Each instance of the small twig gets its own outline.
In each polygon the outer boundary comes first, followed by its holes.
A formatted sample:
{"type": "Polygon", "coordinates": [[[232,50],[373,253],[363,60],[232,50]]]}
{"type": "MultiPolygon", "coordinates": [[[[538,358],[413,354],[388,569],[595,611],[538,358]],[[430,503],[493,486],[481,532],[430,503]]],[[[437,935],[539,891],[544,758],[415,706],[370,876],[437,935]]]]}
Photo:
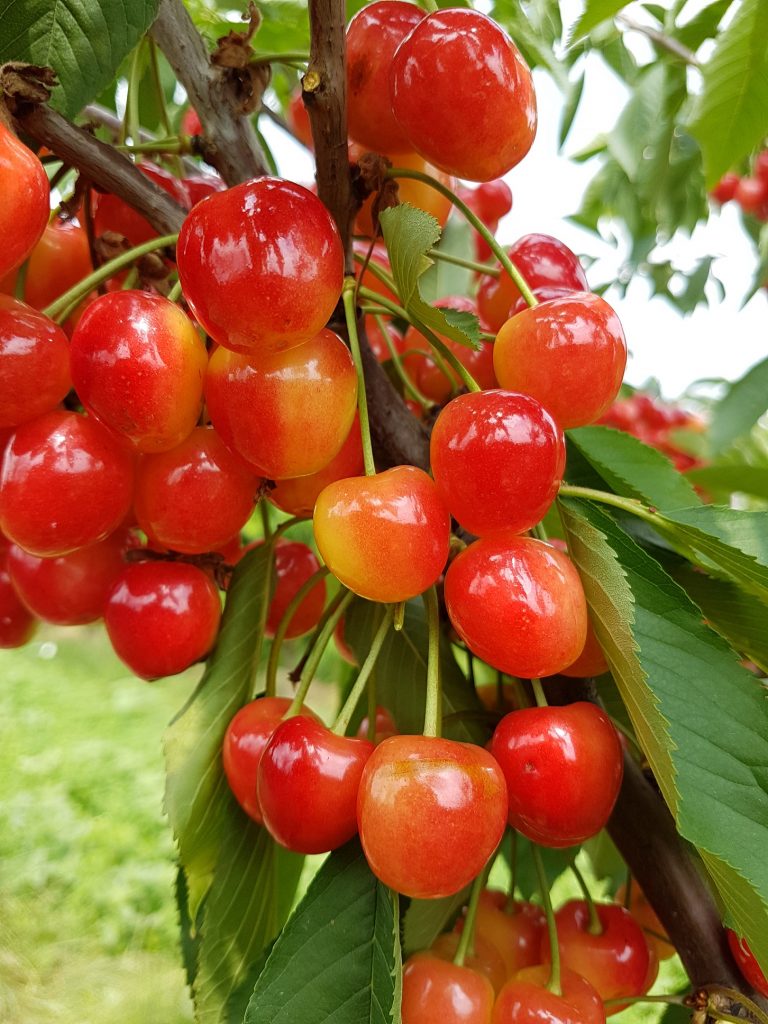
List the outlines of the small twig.
{"type": "Polygon", "coordinates": [[[618,24],[631,31],[635,31],[644,35],[657,46],[691,66],[701,68],[700,63],[694,52],[680,42],[649,26],[644,25],[623,14],[618,14],[615,19],[618,24]]]}

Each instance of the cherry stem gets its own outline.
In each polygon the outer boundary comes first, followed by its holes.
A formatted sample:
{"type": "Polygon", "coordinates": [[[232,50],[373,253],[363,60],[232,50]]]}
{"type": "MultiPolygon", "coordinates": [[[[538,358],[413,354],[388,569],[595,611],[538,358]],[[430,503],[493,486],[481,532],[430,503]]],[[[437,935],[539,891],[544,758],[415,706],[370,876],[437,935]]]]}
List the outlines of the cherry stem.
{"type": "Polygon", "coordinates": [[[270,507],[266,500],[262,498],[258,503],[258,507],[261,519],[263,536],[265,540],[269,539],[272,534],[272,526],[270,516],[270,507]]]}
{"type": "Polygon", "coordinates": [[[323,566],[310,576],[301,586],[288,604],[275,632],[272,642],[266,672],[265,695],[269,697],[275,696],[276,690],[277,675],[281,650],[287,632],[298,608],[307,595],[329,572],[328,568],[323,566]]]}
{"type": "Polygon", "coordinates": [[[541,680],[537,678],[532,678],[531,683],[537,707],[548,707],[548,703],[541,680]]]}
{"type": "Polygon", "coordinates": [[[296,51],[281,53],[254,53],[250,60],[251,64],[281,63],[288,64],[302,63],[307,64],[310,59],[310,55],[306,52],[296,51]]]}
{"type": "Polygon", "coordinates": [[[556,925],[547,878],[540,850],[535,844],[531,844],[532,857],[537,875],[546,917],[550,947],[551,965],[550,975],[546,988],[557,996],[562,995],[560,953],[556,925]]]}
{"type": "Polygon", "coordinates": [[[123,144],[128,136],[134,142],[140,142],[139,89],[140,82],[143,77],[143,68],[141,68],[141,60],[145,47],[146,37],[142,37],[133,52],[129,73],[125,115],[120,140],[123,144]]]}
{"type": "Polygon", "coordinates": [[[523,276],[493,234],[464,201],[459,198],[452,190],[426,173],[406,168],[392,168],[386,172],[389,178],[409,178],[421,181],[430,186],[450,200],[461,212],[476,231],[485,241],[504,269],[510,276],[528,305],[532,307],[539,303],[523,276]]]}
{"type": "Polygon", "coordinates": [[[405,616],[406,603],[404,601],[397,603],[394,607],[393,627],[396,632],[400,632],[402,629],[404,624],[405,616]]]}
{"type": "MultiPolygon", "coordinates": [[[[620,997],[609,999],[603,1001],[605,1006],[622,1005],[646,1002],[651,1003],[659,1003],[673,1005],[684,1005],[688,993],[676,995],[644,995],[632,997],[620,997]]],[[[744,1018],[733,1018],[739,1021],[744,1024],[744,1018]]],[[[714,1016],[720,1016],[717,1012],[714,1016]]]]}
{"type": "Polygon", "coordinates": [[[355,681],[332,729],[336,735],[342,736],[346,734],[349,724],[375,666],[393,619],[393,606],[387,606],[384,611],[384,615],[371,643],[371,646],[355,681]]]}
{"type": "Polygon", "coordinates": [[[589,934],[597,936],[603,934],[604,928],[597,911],[596,906],[588,887],[582,874],[574,862],[570,866],[581,890],[588,908],[589,918],[589,924],[587,930],[589,934]]]}
{"type": "Polygon", "coordinates": [[[376,688],[375,669],[371,674],[368,684],[367,696],[368,712],[368,720],[366,734],[366,738],[371,742],[375,742],[376,730],[376,714],[377,710],[376,697],[376,688]]]}
{"type": "Polygon", "coordinates": [[[425,410],[429,409],[432,404],[418,389],[408,376],[403,367],[401,358],[389,333],[385,326],[380,314],[374,314],[375,320],[388,348],[392,363],[403,385],[405,391],[425,410]]]}
{"type": "Polygon", "coordinates": [[[548,542],[548,535],[545,527],[542,521],[532,528],[532,532],[537,539],[544,542],[548,542]]]}
{"type": "Polygon", "coordinates": [[[475,879],[472,886],[465,919],[453,961],[454,965],[461,967],[464,966],[466,957],[475,955],[474,944],[476,920],[480,897],[485,887],[490,867],[490,861],[475,879]]]}
{"type": "Polygon", "coordinates": [[[347,607],[355,596],[352,591],[347,591],[339,601],[333,612],[328,617],[313,643],[312,649],[302,671],[296,693],[290,706],[285,714],[284,720],[300,714],[310,686],[318,668],[323,655],[338,622],[342,617],[347,607]]]}
{"type": "Polygon", "coordinates": [[[175,245],[179,234],[170,234],[150,240],[121,254],[103,265],[76,284],[42,311],[44,315],[58,322],[66,318],[71,307],[76,306],[97,286],[111,277],[114,273],[143,256],[156,250],[175,245]]]}
{"type": "Polygon", "coordinates": [[[427,685],[423,734],[429,737],[437,737],[441,736],[442,714],[442,701],[439,656],[440,635],[439,610],[436,588],[432,585],[422,596],[427,616],[428,636],[427,685]]]}
{"type": "Polygon", "coordinates": [[[169,301],[176,303],[182,298],[182,286],[180,280],[177,280],[169,292],[167,297],[169,301]]]}
{"type": "MultiPolygon", "coordinates": [[[[459,359],[437,335],[417,318],[413,317],[414,326],[423,334],[433,349],[433,357],[439,354],[445,362],[449,364],[458,375],[467,389],[471,392],[481,392],[481,387],[459,359]]],[[[451,384],[455,386],[453,380],[449,377],[451,384]]]]}
{"type": "Polygon", "coordinates": [[[659,525],[658,516],[636,499],[625,498],[611,493],[589,488],[566,484],[562,484],[559,489],[559,496],[580,498],[597,502],[618,508],[647,522],[655,527],[659,525]]]}
{"type": "Polygon", "coordinates": [[[136,144],[122,144],[115,147],[119,152],[145,154],[143,153],[175,156],[189,152],[189,146],[184,138],[177,136],[170,136],[164,139],[137,142],[136,144]]]}
{"type": "Polygon", "coordinates": [[[427,255],[431,258],[493,277],[498,278],[501,272],[498,267],[465,258],[433,248],[429,250],[427,255]]]}
{"type": "Polygon", "coordinates": [[[345,279],[343,291],[343,301],[347,328],[352,356],[357,375],[358,385],[358,404],[365,475],[372,476],[376,475],[370,429],[365,381],[357,327],[357,315],[355,295],[356,284],[355,279],[350,277],[345,279]]]}
{"type": "Polygon", "coordinates": [[[278,524],[273,533],[273,537],[277,538],[281,536],[289,530],[300,523],[306,522],[306,520],[301,517],[295,516],[278,524]]]}
{"type": "MultiPolygon", "coordinates": [[[[369,255],[365,255],[354,251],[353,256],[355,262],[361,265],[363,271],[369,271],[392,292],[396,294],[397,288],[393,276],[386,271],[376,261],[369,259],[369,255]]],[[[378,293],[372,292],[373,296],[378,296],[378,293]]]]}
{"type": "Polygon", "coordinates": [[[517,866],[518,843],[516,830],[510,828],[510,874],[509,893],[505,908],[505,913],[512,914],[515,912],[517,903],[515,897],[517,866]]]}

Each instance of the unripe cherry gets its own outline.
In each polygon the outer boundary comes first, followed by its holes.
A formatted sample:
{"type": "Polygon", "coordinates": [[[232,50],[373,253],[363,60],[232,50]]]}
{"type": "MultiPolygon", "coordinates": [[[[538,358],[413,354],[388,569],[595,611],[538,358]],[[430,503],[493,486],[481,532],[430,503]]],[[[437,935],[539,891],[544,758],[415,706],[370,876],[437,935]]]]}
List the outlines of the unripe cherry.
{"type": "Polygon", "coordinates": [[[56,408],[71,389],[69,345],[64,331],[50,319],[19,300],[0,294],[0,427],[12,427],[35,418],[56,408]]]}

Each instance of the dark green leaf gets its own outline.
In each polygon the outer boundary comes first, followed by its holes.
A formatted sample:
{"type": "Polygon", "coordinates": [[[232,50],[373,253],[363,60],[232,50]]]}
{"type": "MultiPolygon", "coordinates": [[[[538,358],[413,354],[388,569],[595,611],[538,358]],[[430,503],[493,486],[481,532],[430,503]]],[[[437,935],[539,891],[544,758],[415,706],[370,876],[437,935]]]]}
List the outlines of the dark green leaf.
{"type": "Polygon", "coordinates": [[[199,934],[198,929],[203,910],[198,915],[198,921],[193,923],[189,911],[189,896],[184,869],[180,865],[177,869],[174,890],[179,920],[181,953],[187,984],[191,991],[193,987],[197,971],[197,962],[199,947],[199,934]]]}
{"type": "Polygon", "coordinates": [[[601,23],[613,17],[628,5],[628,0],[586,0],[583,13],[570,32],[570,43],[588,34],[601,23]]]}
{"type": "Polygon", "coordinates": [[[723,399],[714,407],[709,434],[714,451],[719,451],[750,430],[754,424],[768,409],[768,357],[754,366],[742,377],[731,385],[723,399]]]}
{"type": "Polygon", "coordinates": [[[457,917],[462,907],[468,900],[470,889],[466,888],[453,896],[432,900],[412,899],[404,916],[403,925],[403,943],[406,956],[429,948],[440,933],[448,929],[457,917]]]}
{"type": "Polygon", "coordinates": [[[686,477],[709,493],[724,498],[735,493],[741,493],[768,500],[768,467],[731,464],[713,464],[687,471],[686,477]]]}

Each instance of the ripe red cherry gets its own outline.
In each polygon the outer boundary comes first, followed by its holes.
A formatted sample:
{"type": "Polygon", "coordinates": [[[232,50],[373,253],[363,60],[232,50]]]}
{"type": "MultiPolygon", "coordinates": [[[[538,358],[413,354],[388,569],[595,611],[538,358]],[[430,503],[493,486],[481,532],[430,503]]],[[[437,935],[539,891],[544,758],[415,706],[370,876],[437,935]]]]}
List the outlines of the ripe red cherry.
{"type": "MultiPolygon", "coordinates": [[[[675,947],[668,938],[666,930],[634,877],[631,886],[629,910],[642,929],[650,949],[655,952],[658,961],[671,958],[675,953],[675,947]]],[[[622,885],[616,893],[615,900],[621,905],[625,905],[626,886],[622,885]]]]}
{"type": "MultiPolygon", "coordinates": [[[[366,315],[364,319],[365,332],[370,346],[378,361],[383,363],[391,358],[391,352],[386,340],[375,319],[372,315],[366,315]]],[[[397,330],[384,319],[383,323],[388,336],[392,342],[395,350],[398,354],[402,354],[404,347],[404,340],[397,330]]]]}
{"type": "MultiPolygon", "coordinates": [[[[400,733],[390,711],[386,707],[377,706],[375,711],[374,736],[373,742],[377,745],[385,739],[400,733]]],[[[361,738],[368,738],[368,731],[369,717],[365,716],[358,727],[357,736],[361,738]]],[[[338,627],[334,637],[339,648],[338,627]]]]}
{"type": "MultiPolygon", "coordinates": [[[[551,286],[542,286],[532,289],[534,295],[538,302],[545,302],[550,300],[569,296],[574,294],[574,289],[551,286]]],[[[521,295],[513,305],[508,316],[512,316],[523,311],[528,308],[528,303],[521,295]]]]}
{"type": "Polygon", "coordinates": [[[531,74],[514,43],[493,20],[473,10],[450,9],[431,13],[418,24],[398,47],[391,64],[390,91],[393,112],[412,148],[442,170],[468,180],[487,181],[501,176],[521,161],[531,147],[536,131],[536,104],[531,74]],[[467,96],[483,97],[481,101],[467,105],[467,96]]]}
{"type": "Polygon", "coordinates": [[[386,885],[412,898],[440,898],[460,891],[480,872],[500,841],[506,823],[507,809],[506,783],[499,767],[488,751],[474,745],[426,736],[394,736],[378,745],[365,767],[358,797],[358,823],[362,845],[371,869],[386,885]]]}
{"type": "Polygon", "coordinates": [[[494,732],[490,749],[505,774],[509,793],[509,823],[528,838],[544,846],[565,847],[581,843],[604,827],[617,799],[623,772],[622,748],[615,728],[605,713],[593,704],[580,702],[563,707],[534,707],[511,712],[502,719],[494,732]]]}
{"type": "Polygon", "coordinates": [[[389,75],[394,53],[404,38],[425,16],[424,10],[413,4],[396,0],[386,0],[364,6],[351,20],[348,27],[346,44],[347,62],[348,131],[352,139],[377,153],[405,152],[411,149],[406,136],[394,116],[389,91],[389,75]]]}
{"type": "MultiPolygon", "coordinates": [[[[146,219],[121,199],[109,193],[93,193],[93,224],[95,233],[98,237],[109,231],[124,236],[133,248],[153,238],[158,237],[158,233],[146,219]]],[[[191,203],[189,195],[181,181],[159,166],[145,162],[137,164],[138,170],[185,208],[189,210],[191,203]]]]}
{"type": "Polygon", "coordinates": [[[520,534],[540,521],[556,497],[565,465],[565,444],[562,431],[539,402],[528,396],[497,390],[459,395],[445,407],[435,422],[430,444],[431,464],[436,485],[446,507],[464,529],[478,537],[505,529],[520,534]]]}
{"type": "Polygon", "coordinates": [[[452,624],[466,644],[478,657],[504,672],[524,679],[554,674],[574,661],[584,647],[587,624],[586,600],[577,571],[566,555],[539,541],[509,533],[500,533],[474,542],[454,559],[445,576],[445,600],[452,624]]]}
{"type": "Polygon", "coordinates": [[[343,252],[338,230],[324,205],[308,189],[284,180],[264,177],[212,195],[196,205],[184,222],[177,246],[177,261],[183,292],[196,318],[216,341],[230,349],[259,356],[293,347],[315,336],[327,323],[339,299],[343,281],[343,252]]]}
{"type": "MultiPolygon", "coordinates": [[[[577,256],[562,242],[551,236],[543,234],[531,234],[520,237],[506,252],[532,290],[547,287],[564,288],[573,291],[587,291],[588,286],[585,274],[577,256]]],[[[500,273],[498,277],[482,277],[477,298],[480,315],[492,331],[498,331],[512,313],[513,307],[522,297],[511,277],[499,266],[500,273]]]]}
{"type": "Polygon", "coordinates": [[[744,177],[740,179],[734,194],[734,198],[744,212],[752,214],[762,219],[768,206],[768,181],[757,178],[744,177]]]}
{"type": "Polygon", "coordinates": [[[190,136],[196,136],[202,134],[202,124],[199,116],[195,108],[190,106],[184,112],[181,119],[180,127],[182,134],[190,136]]]}
{"type": "Polygon", "coordinates": [[[109,596],[104,617],[108,636],[117,655],[137,676],[149,680],[179,673],[207,655],[216,640],[221,614],[221,603],[218,590],[207,574],[195,566],[179,562],[152,561],[128,565],[115,582],[109,596]]]}
{"type": "Polygon", "coordinates": [[[183,179],[181,183],[185,186],[190,198],[190,208],[194,206],[203,199],[215,193],[226,191],[226,184],[218,175],[206,174],[204,175],[195,175],[183,179]]]}
{"type": "Polygon", "coordinates": [[[7,537],[28,552],[44,557],[58,556],[102,539],[115,530],[125,519],[130,508],[133,489],[133,457],[107,430],[94,420],[76,413],[54,411],[19,427],[6,450],[0,482],[0,527],[7,537]]]}
{"type": "Polygon", "coordinates": [[[607,672],[609,667],[604,652],[597,639],[592,623],[588,620],[587,635],[585,645],[581,653],[573,663],[560,671],[561,675],[574,678],[586,678],[599,676],[607,672]]]}
{"type": "Polygon", "coordinates": [[[753,166],[753,173],[754,177],[765,182],[768,182],[768,149],[763,149],[755,158],[753,166]]]}
{"type": "MultiPolygon", "coordinates": [[[[471,968],[487,978],[493,988],[494,992],[500,991],[507,979],[504,960],[498,949],[476,932],[474,938],[474,953],[465,957],[464,966],[471,968]]],[[[429,950],[430,954],[445,961],[453,962],[457,951],[461,933],[454,931],[439,935],[435,940],[429,950]]]]}
{"type": "MultiPolygon", "coordinates": [[[[223,767],[230,787],[239,804],[250,817],[259,823],[263,821],[256,791],[258,767],[262,754],[274,731],[281,723],[291,703],[290,698],[276,697],[263,697],[249,702],[237,712],[228,725],[225,735],[222,750],[223,767]]],[[[313,716],[313,712],[303,706],[302,715],[313,716]]]]}
{"type": "MultiPolygon", "coordinates": [[[[512,192],[502,178],[479,184],[475,189],[464,188],[459,190],[458,195],[480,219],[492,234],[496,233],[501,218],[511,210],[513,202],[512,192]]],[[[483,262],[491,258],[492,252],[486,240],[474,232],[475,255],[477,260],[483,262]]]]}
{"type": "Polygon", "coordinates": [[[351,839],[357,832],[356,808],[357,794],[365,764],[375,747],[367,740],[337,735],[315,720],[304,715],[298,715],[285,721],[275,730],[260,760],[257,778],[257,796],[265,826],[278,843],[296,852],[319,853],[335,849],[351,839]]]}
{"type": "Polygon", "coordinates": [[[731,952],[743,976],[757,992],[768,999],[768,980],[765,975],[745,939],[740,937],[731,929],[727,928],[726,935],[731,952]]]}
{"type": "Polygon", "coordinates": [[[4,123],[0,122],[0,236],[3,240],[0,256],[0,279],[16,268],[25,260],[43,233],[49,218],[49,187],[47,175],[38,157],[20,141],[4,123]]]}
{"type": "Polygon", "coordinates": [[[54,409],[70,390],[69,344],[63,330],[47,317],[12,297],[0,294],[0,427],[11,427],[35,418],[54,409]]]}
{"type": "Polygon", "coordinates": [[[421,470],[410,466],[400,466],[372,477],[353,477],[330,484],[319,495],[314,510],[314,534],[319,551],[332,573],[346,586],[362,597],[381,602],[398,602],[419,595],[438,579],[447,560],[450,535],[449,517],[431,478],[421,470]]]}
{"type": "MultiPolygon", "coordinates": [[[[523,968],[534,966],[540,962],[540,952],[541,938],[546,928],[546,921],[542,908],[530,903],[518,903],[509,913],[506,909],[507,896],[503,893],[485,890],[481,895],[476,918],[476,938],[480,938],[497,949],[504,962],[505,978],[510,978],[523,968]]],[[[456,928],[458,932],[463,929],[463,919],[459,918],[456,928]]]]}
{"type": "MultiPolygon", "coordinates": [[[[561,960],[568,968],[580,974],[592,984],[603,1000],[642,995],[649,972],[649,948],[640,926],[626,909],[616,904],[595,904],[603,930],[598,936],[589,931],[589,910],[584,900],[571,900],[555,913],[561,960]]],[[[549,940],[545,937],[542,941],[541,952],[543,960],[549,961],[549,940]]],[[[619,1012],[623,1007],[617,1004],[607,1010],[607,1015],[619,1012]]]]}
{"type": "MultiPolygon", "coordinates": [[[[266,625],[267,635],[274,635],[290,603],[301,587],[319,568],[319,563],[313,551],[302,542],[278,542],[275,552],[275,589],[269,608],[266,625]]],[[[309,592],[299,605],[290,621],[285,637],[289,639],[304,635],[316,626],[324,610],[326,595],[325,580],[320,580],[309,592]]]]}
{"type": "Polygon", "coordinates": [[[738,185],[741,179],[739,175],[730,171],[723,176],[710,193],[711,197],[718,203],[723,204],[734,199],[738,185]]]}
{"type": "Polygon", "coordinates": [[[89,245],[86,230],[75,221],[55,217],[46,228],[42,236],[30,255],[24,287],[24,299],[36,309],[43,309],[86,276],[93,270],[89,245]]]}
{"type": "Polygon", "coordinates": [[[549,966],[533,966],[520,971],[499,993],[492,1016],[492,1024],[540,1024],[545,1021],[549,1024],[605,1024],[605,1011],[599,994],[586,978],[566,968],[561,970],[561,983],[562,995],[556,996],[546,988],[549,978],[549,966]]]}
{"type": "Polygon", "coordinates": [[[402,1009],[402,1024],[490,1024],[495,991],[488,979],[469,966],[458,966],[428,953],[418,953],[408,958],[403,968],[402,1009]]]}
{"type": "Polygon", "coordinates": [[[500,386],[529,394],[538,399],[564,429],[590,424],[599,418],[618,394],[627,360],[627,347],[620,321],[611,306],[598,296],[590,293],[579,293],[541,303],[516,315],[506,322],[498,333],[494,347],[494,367],[500,386]]]}
{"type": "Polygon", "coordinates": [[[0,538],[0,649],[10,649],[20,647],[27,643],[35,632],[37,621],[21,600],[10,576],[7,561],[7,543],[4,538],[0,538]]]}

